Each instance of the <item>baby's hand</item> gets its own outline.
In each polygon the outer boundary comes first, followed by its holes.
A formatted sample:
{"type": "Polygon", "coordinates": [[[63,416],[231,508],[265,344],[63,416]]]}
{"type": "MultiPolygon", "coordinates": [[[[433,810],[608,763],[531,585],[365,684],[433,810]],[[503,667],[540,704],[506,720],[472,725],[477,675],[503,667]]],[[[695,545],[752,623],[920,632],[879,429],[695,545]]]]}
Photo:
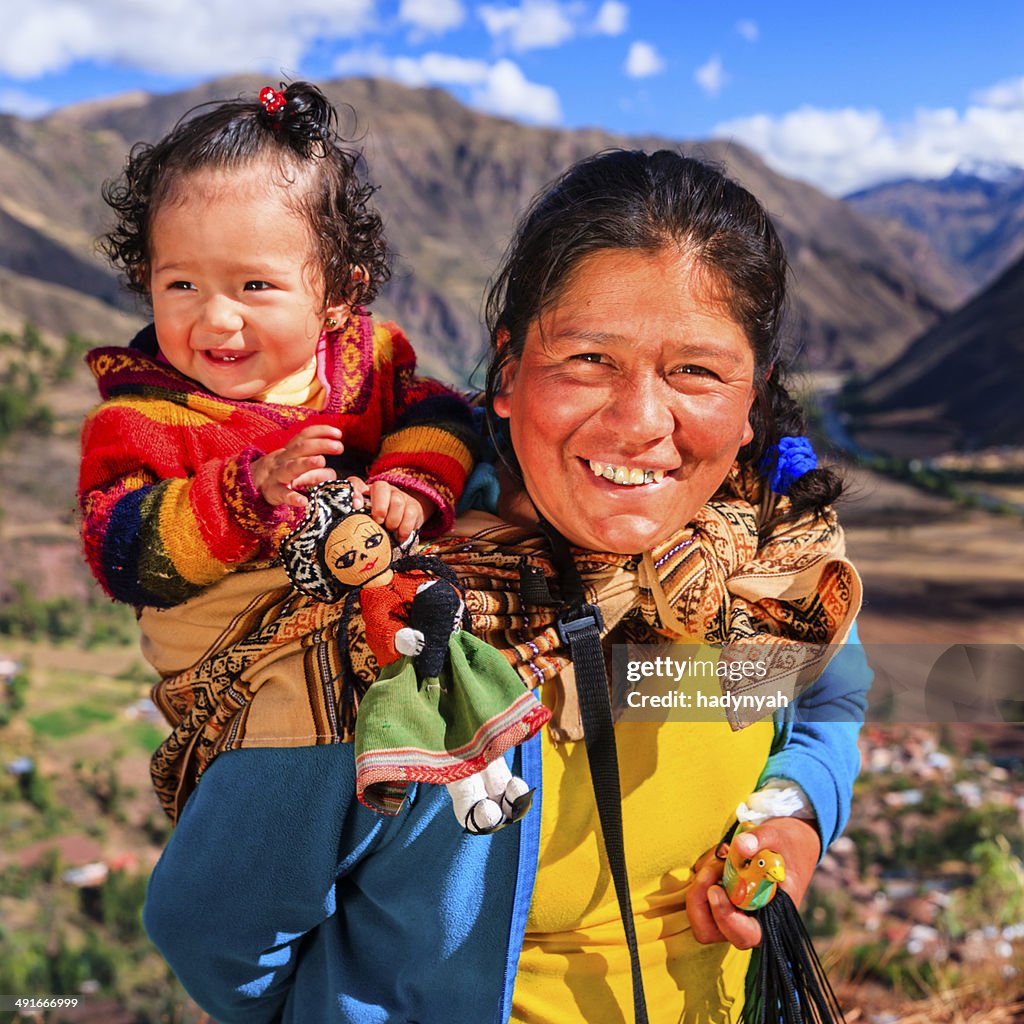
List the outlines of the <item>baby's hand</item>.
{"type": "Polygon", "coordinates": [[[304,508],[309,500],[298,490],[335,480],[337,473],[326,465],[326,456],[341,454],[344,450],[341,429],[325,424],[317,424],[304,429],[291,438],[285,446],[252,462],[251,470],[254,483],[265,500],[272,505],[289,505],[304,508]]]}
{"type": "MultiPolygon", "coordinates": [[[[384,481],[377,481],[368,485],[358,478],[349,477],[356,495],[368,496],[372,517],[375,521],[396,534],[400,542],[405,542],[414,531],[418,531],[437,509],[434,503],[428,499],[404,491],[384,481]]],[[[356,508],[363,507],[357,499],[353,503],[356,508]]]]}

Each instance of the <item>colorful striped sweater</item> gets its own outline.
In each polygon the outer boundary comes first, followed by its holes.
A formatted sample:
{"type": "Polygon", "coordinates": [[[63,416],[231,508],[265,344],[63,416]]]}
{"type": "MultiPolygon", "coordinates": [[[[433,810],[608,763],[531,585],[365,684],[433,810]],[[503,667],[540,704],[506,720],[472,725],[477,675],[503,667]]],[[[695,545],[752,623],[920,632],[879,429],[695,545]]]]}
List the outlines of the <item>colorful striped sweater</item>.
{"type": "Polygon", "coordinates": [[[87,417],[83,428],[79,494],[85,555],[94,574],[110,597],[140,607],[171,607],[189,599],[233,570],[263,568],[275,560],[280,542],[301,517],[302,509],[267,504],[253,482],[252,461],[282,446],[290,436],[312,422],[327,421],[341,428],[346,451],[338,475],[357,473],[429,498],[438,508],[425,533],[442,533],[450,527],[456,502],[472,464],[474,437],[468,406],[460,396],[436,381],[415,377],[415,355],[397,325],[373,322],[369,316],[353,316],[344,329],[329,334],[325,370],[330,392],[323,410],[217,397],[158,359],[154,328],[142,331],[129,347],[96,348],[86,356],[104,401],[87,417]]]}

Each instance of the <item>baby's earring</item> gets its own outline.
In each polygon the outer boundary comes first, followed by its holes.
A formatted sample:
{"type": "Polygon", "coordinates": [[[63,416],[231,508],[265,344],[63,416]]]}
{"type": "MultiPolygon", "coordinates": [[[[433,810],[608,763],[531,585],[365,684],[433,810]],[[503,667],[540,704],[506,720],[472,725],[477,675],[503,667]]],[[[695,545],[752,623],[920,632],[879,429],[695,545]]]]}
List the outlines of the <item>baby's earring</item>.
{"type": "Polygon", "coordinates": [[[325,328],[330,331],[336,329],[338,325],[338,321],[336,317],[332,316],[328,316],[325,320],[325,328]]]}

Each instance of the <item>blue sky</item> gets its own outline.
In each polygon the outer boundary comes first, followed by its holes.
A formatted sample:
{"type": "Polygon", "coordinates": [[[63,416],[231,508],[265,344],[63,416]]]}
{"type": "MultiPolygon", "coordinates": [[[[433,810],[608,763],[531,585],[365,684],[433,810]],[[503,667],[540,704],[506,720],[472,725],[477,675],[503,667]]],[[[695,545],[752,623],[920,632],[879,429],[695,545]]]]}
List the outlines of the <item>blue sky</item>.
{"type": "Polygon", "coordinates": [[[970,10],[964,0],[836,2],[703,0],[203,0],[35,0],[7,17],[0,41],[0,108],[32,117],[64,104],[136,89],[167,92],[224,73],[246,71],[323,80],[355,74],[382,74],[412,85],[441,85],[472,107],[531,123],[566,127],[595,126],[631,133],[652,132],[675,139],[729,137],[753,146],[776,168],[839,195],[880,180],[904,176],[939,177],[966,163],[1024,163],[1024,0],[985,0],[970,10]]]}

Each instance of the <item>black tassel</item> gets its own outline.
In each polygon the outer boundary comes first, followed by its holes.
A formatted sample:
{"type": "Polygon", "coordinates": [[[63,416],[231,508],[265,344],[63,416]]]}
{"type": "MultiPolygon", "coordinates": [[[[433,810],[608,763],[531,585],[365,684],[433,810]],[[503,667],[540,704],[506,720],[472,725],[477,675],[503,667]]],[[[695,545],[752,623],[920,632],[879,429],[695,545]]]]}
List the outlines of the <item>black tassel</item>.
{"type": "Polygon", "coordinates": [[[749,985],[744,1008],[740,1020],[744,1024],[845,1024],[845,1018],[797,909],[788,893],[780,886],[769,903],[759,910],[751,912],[762,925],[762,943],[755,951],[756,964],[751,973],[753,984],[749,985]]]}

